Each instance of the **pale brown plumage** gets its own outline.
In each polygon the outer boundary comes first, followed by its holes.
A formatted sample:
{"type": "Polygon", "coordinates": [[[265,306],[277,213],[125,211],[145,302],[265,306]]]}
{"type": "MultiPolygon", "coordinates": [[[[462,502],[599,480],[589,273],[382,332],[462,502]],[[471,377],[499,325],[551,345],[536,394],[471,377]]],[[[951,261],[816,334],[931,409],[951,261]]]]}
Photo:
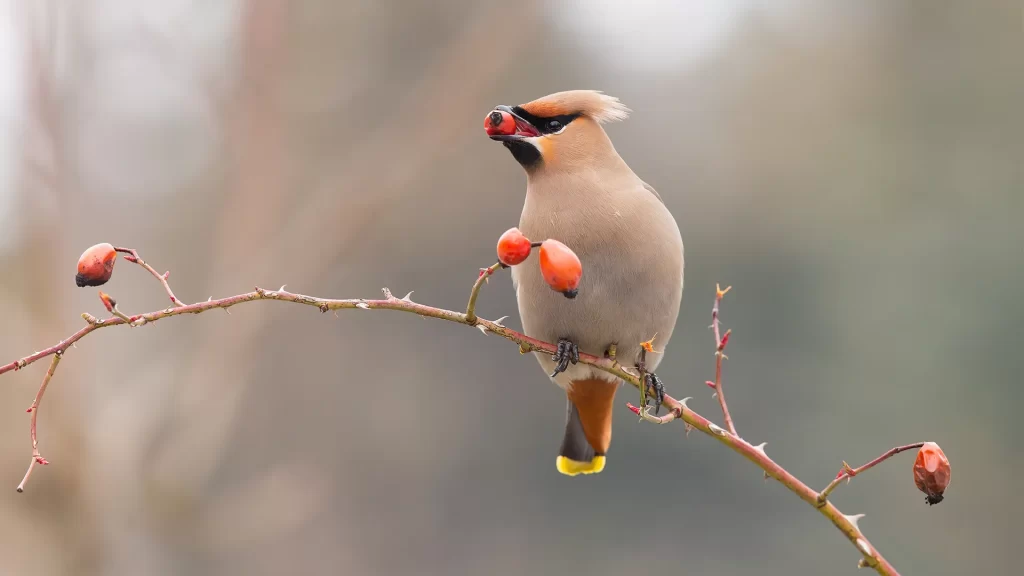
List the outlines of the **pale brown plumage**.
{"type": "MultiPolygon", "coordinates": [[[[616,99],[594,91],[560,92],[514,108],[500,107],[537,127],[539,132],[501,138],[527,172],[527,193],[519,227],[531,240],[558,239],[577,253],[584,267],[578,296],[571,300],[547,287],[536,264],[514,266],[512,275],[524,330],[528,335],[553,343],[565,338],[577,344],[581,352],[602,356],[611,344],[616,344],[618,362],[631,366],[639,355],[640,343],[657,334],[657,346],[662,349],[672,337],[683,290],[683,245],[677,224],[653,188],[636,176],[615,150],[600,123],[624,119],[629,111],[616,99]]],[[[615,390],[620,382],[604,372],[579,363],[551,378],[568,393],[567,428],[556,467],[565,474],[600,472],[611,437],[611,412],[615,390]]],[[[556,368],[550,355],[538,354],[538,361],[549,374],[556,368]]],[[[654,372],[663,356],[656,353],[647,357],[647,369],[654,372]]]]}

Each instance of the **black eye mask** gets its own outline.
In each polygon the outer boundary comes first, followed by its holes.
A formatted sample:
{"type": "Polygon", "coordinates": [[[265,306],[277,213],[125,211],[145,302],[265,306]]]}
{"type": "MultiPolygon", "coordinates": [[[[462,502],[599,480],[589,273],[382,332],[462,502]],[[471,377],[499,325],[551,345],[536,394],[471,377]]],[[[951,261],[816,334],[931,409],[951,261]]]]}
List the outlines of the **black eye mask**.
{"type": "Polygon", "coordinates": [[[521,107],[517,106],[512,109],[514,113],[531,124],[542,134],[551,134],[559,131],[581,115],[579,113],[553,116],[549,117],[539,117],[531,114],[521,107]]]}

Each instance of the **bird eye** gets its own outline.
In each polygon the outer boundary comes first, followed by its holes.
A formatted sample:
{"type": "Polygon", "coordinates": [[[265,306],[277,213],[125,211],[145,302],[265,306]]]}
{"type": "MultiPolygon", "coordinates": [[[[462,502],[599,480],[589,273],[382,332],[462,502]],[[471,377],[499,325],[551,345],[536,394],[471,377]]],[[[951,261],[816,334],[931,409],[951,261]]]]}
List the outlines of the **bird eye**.
{"type": "Polygon", "coordinates": [[[559,130],[562,126],[561,122],[557,120],[551,120],[548,124],[548,128],[553,131],[555,131],[559,130]]]}

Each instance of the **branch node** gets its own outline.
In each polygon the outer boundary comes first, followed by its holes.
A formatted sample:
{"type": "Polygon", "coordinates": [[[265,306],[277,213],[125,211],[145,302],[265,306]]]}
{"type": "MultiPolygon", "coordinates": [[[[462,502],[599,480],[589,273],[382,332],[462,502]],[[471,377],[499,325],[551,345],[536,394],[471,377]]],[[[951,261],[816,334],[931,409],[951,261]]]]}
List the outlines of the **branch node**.
{"type": "Polygon", "coordinates": [[[384,296],[386,300],[393,300],[395,299],[393,295],[390,290],[386,287],[383,287],[382,290],[384,296]]]}
{"type": "Polygon", "coordinates": [[[356,307],[360,309],[369,310],[370,306],[365,302],[360,302],[356,303],[356,307]]]}

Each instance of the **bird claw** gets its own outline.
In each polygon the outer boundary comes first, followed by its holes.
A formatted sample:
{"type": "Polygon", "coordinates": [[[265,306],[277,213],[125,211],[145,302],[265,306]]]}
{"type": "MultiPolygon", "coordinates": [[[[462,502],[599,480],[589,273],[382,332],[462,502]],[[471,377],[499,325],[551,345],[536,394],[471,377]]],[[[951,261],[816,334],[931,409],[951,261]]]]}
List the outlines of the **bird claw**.
{"type": "Polygon", "coordinates": [[[554,370],[549,376],[553,378],[558,374],[567,370],[570,363],[574,365],[579,362],[579,350],[576,344],[566,339],[560,339],[557,346],[557,351],[550,359],[557,364],[554,370]]]}
{"type": "Polygon", "coordinates": [[[660,378],[655,373],[646,373],[644,379],[645,386],[650,390],[650,394],[648,397],[648,402],[653,401],[654,405],[654,414],[657,415],[664,400],[665,393],[664,386],[660,378]]]}

